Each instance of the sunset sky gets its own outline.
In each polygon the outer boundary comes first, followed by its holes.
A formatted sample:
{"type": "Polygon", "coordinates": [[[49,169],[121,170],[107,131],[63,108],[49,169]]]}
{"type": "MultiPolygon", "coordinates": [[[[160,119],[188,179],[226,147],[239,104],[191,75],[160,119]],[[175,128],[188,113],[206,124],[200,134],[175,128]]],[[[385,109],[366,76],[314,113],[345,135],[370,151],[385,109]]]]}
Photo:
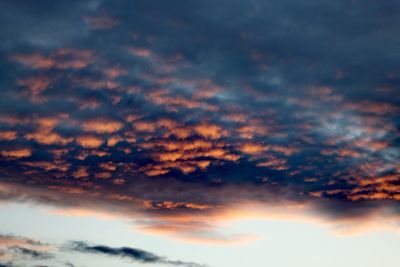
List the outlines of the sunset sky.
{"type": "Polygon", "coordinates": [[[400,260],[400,3],[396,0],[346,0],[328,1],[306,0],[82,0],[60,1],[42,0],[28,1],[2,0],[0,7],[0,267],[151,267],[166,266],[189,267],[358,267],[395,266],[400,260]]]}

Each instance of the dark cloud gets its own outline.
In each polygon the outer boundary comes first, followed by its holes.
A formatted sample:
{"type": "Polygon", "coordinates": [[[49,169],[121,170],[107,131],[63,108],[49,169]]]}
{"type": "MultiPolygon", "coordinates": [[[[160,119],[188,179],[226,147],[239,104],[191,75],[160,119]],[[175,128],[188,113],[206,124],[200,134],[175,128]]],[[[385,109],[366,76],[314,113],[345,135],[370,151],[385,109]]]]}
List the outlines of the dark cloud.
{"type": "Polygon", "coordinates": [[[180,261],[174,261],[140,249],[127,247],[115,248],[110,247],[102,245],[90,245],[84,242],[79,241],[75,241],[70,244],[70,249],[74,251],[85,253],[89,253],[100,254],[108,256],[115,256],[132,260],[144,263],[165,264],[178,266],[197,267],[206,266],[195,263],[180,261]]]}
{"type": "Polygon", "coordinates": [[[46,253],[39,251],[16,246],[15,247],[11,247],[11,250],[15,253],[21,255],[22,257],[26,257],[32,259],[37,259],[35,260],[41,259],[39,260],[52,258],[52,255],[48,253],[46,253]]]}
{"type": "Polygon", "coordinates": [[[398,216],[400,196],[399,114],[400,110],[398,56],[400,18],[396,15],[400,9],[398,1],[339,1],[323,3],[319,1],[243,1],[120,1],[70,1],[66,4],[40,1],[33,4],[2,1],[0,8],[8,11],[0,20],[0,33],[5,41],[0,46],[0,159],[1,183],[0,198],[5,200],[34,201],[65,207],[97,209],[125,214],[148,225],[185,234],[205,234],[213,225],[202,216],[212,217],[247,202],[269,205],[293,204],[310,206],[319,216],[339,220],[346,218],[364,218],[387,211],[398,216]],[[192,220],[184,225],[170,219],[192,215],[192,220]]]}

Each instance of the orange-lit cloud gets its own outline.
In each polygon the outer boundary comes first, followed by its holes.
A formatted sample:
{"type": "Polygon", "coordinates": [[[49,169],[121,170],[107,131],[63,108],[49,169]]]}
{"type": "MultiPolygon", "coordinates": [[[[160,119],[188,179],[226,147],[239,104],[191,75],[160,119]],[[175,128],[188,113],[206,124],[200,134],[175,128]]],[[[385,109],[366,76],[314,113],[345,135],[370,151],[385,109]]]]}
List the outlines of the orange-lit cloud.
{"type": "Polygon", "coordinates": [[[194,127],[194,131],[203,137],[213,139],[219,139],[220,137],[228,135],[227,131],[223,129],[218,125],[208,124],[201,124],[194,127]]]}
{"type": "Polygon", "coordinates": [[[8,159],[19,158],[23,158],[30,157],[32,154],[32,150],[28,148],[21,148],[19,149],[5,150],[1,150],[0,152],[1,156],[6,158],[8,159]]]}
{"type": "Polygon", "coordinates": [[[100,146],[103,142],[104,140],[98,137],[94,136],[87,135],[85,136],[78,136],[76,140],[78,144],[86,148],[96,148],[100,146]]]}
{"type": "Polygon", "coordinates": [[[17,135],[17,132],[15,131],[0,131],[0,140],[4,140],[9,141],[16,139],[17,135]]]}
{"type": "Polygon", "coordinates": [[[49,69],[53,68],[64,69],[81,69],[87,67],[93,60],[93,52],[85,50],[78,50],[67,48],[56,50],[53,54],[46,56],[38,53],[30,54],[24,54],[14,55],[12,58],[18,62],[28,67],[35,69],[49,69]]]}
{"type": "Polygon", "coordinates": [[[42,77],[35,77],[23,79],[18,80],[18,85],[24,86],[28,88],[32,94],[33,95],[37,95],[41,93],[41,92],[45,90],[49,87],[51,83],[51,79],[50,78],[45,76],[40,76],[42,77]]]}
{"type": "Polygon", "coordinates": [[[85,131],[90,131],[95,132],[100,134],[117,132],[119,130],[123,127],[123,124],[117,121],[106,120],[98,119],[100,120],[96,120],[84,122],[82,126],[85,131]]]}
{"type": "Polygon", "coordinates": [[[141,57],[147,58],[151,56],[152,56],[152,51],[149,49],[141,47],[129,47],[128,50],[130,52],[136,56],[141,57]]]}

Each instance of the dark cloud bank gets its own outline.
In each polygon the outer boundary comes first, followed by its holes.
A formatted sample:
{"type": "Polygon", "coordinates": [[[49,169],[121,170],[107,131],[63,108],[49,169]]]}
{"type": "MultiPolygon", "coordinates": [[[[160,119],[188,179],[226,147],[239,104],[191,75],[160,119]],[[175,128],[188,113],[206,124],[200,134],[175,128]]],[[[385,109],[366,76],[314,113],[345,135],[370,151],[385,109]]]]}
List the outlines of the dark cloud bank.
{"type": "MultiPolygon", "coordinates": [[[[332,2],[310,1],[227,1],[71,1],[60,3],[49,1],[20,2],[2,1],[0,8],[5,14],[1,16],[0,75],[0,200],[34,201],[64,207],[114,211],[138,219],[148,228],[200,235],[213,227],[212,218],[243,203],[259,203],[271,206],[293,204],[311,206],[316,215],[334,220],[365,218],[371,216],[399,216],[400,186],[399,113],[400,107],[399,88],[400,6],[398,1],[341,0],[332,2]],[[184,223],[173,220],[178,217],[192,218],[184,223]]],[[[109,249],[114,254],[129,258],[123,249],[109,249]]]]}

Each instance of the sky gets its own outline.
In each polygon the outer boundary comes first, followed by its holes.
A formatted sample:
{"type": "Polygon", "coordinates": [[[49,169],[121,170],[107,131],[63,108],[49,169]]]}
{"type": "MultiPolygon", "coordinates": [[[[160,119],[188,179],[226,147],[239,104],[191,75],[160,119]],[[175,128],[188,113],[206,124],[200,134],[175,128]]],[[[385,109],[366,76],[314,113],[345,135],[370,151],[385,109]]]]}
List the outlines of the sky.
{"type": "Polygon", "coordinates": [[[328,1],[306,0],[184,0],[153,0],[19,1],[5,0],[0,2],[0,179],[0,267],[176,266],[180,267],[365,266],[395,265],[400,259],[400,83],[400,3],[396,0],[348,0],[328,1]]]}

